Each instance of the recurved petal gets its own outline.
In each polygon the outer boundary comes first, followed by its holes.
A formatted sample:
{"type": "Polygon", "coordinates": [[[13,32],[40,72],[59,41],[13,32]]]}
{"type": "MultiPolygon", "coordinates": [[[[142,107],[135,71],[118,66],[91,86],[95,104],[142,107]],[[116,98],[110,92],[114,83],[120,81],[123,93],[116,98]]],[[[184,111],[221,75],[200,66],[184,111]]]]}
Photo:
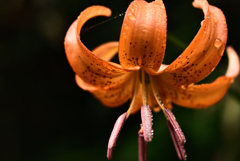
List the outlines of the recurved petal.
{"type": "Polygon", "coordinates": [[[225,49],[227,50],[228,58],[228,63],[229,63],[227,71],[225,75],[228,77],[237,77],[239,75],[240,67],[239,58],[235,50],[230,46],[229,46],[225,49]]]}
{"type": "Polygon", "coordinates": [[[164,76],[164,74],[157,76],[153,77],[152,81],[154,86],[158,91],[163,93],[164,97],[168,98],[173,102],[179,105],[192,108],[205,108],[212,105],[216,103],[223,98],[227,91],[229,87],[233,82],[235,77],[238,76],[240,68],[239,65],[239,60],[238,56],[234,50],[230,47],[228,47],[227,50],[228,55],[229,59],[229,65],[227,71],[225,75],[218,78],[213,82],[208,84],[196,85],[189,85],[188,87],[182,86],[180,87],[172,85],[170,81],[167,80],[164,76]]]}
{"type": "Polygon", "coordinates": [[[150,74],[156,74],[156,73],[161,65],[164,55],[166,43],[166,13],[164,5],[162,0],[154,1],[150,3],[143,0],[134,0],[129,6],[126,12],[121,31],[119,47],[119,55],[120,63],[124,69],[133,70],[137,70],[143,67],[145,71],[150,74]]]}
{"type": "Polygon", "coordinates": [[[221,77],[220,77],[212,83],[208,84],[196,85],[190,86],[185,89],[183,88],[175,89],[176,95],[178,97],[175,97],[175,96],[171,98],[172,102],[173,102],[179,105],[192,108],[205,108],[215,104],[216,103],[222,99],[226,93],[230,85],[233,81],[233,79],[228,77],[223,76],[221,77]]]}
{"type": "Polygon", "coordinates": [[[203,10],[205,19],[201,23],[201,27],[198,33],[190,44],[180,56],[164,70],[158,72],[160,73],[169,72],[165,76],[170,80],[174,80],[175,84],[180,86],[181,85],[187,85],[198,82],[204,78],[212,72],[215,68],[219,62],[223,54],[226,45],[227,37],[227,27],[225,17],[221,10],[213,6],[210,6],[206,0],[196,0],[192,3],[194,7],[200,8],[203,10]]]}
{"type": "MultiPolygon", "coordinates": [[[[78,18],[70,27],[66,35],[64,44],[65,46],[65,51],[69,62],[72,68],[77,75],[87,83],[98,88],[107,89],[122,83],[125,76],[126,71],[123,70],[120,65],[106,61],[109,57],[104,54],[103,59],[100,58],[93,53],[84,46],[80,39],[80,33],[81,29],[85,22],[94,17],[99,16],[110,16],[111,12],[108,8],[101,6],[92,6],[83,11],[78,18]]],[[[111,45],[105,43],[103,49],[99,49],[95,52],[103,54],[104,50],[105,50],[111,53],[110,56],[113,53],[112,50],[116,50],[116,45],[111,44],[111,45]]]]}
{"type": "Polygon", "coordinates": [[[124,82],[115,86],[111,88],[105,89],[100,89],[93,86],[85,82],[77,75],[75,76],[78,86],[85,90],[87,90],[91,93],[104,105],[110,107],[116,107],[121,105],[125,103],[131,98],[132,98],[133,92],[133,85],[134,81],[132,73],[127,73],[126,78],[125,76],[124,82]]]}
{"type": "Polygon", "coordinates": [[[157,81],[160,85],[154,87],[160,92],[164,93],[164,99],[166,98],[171,102],[172,102],[181,106],[193,108],[205,108],[214,104],[221,100],[226,93],[229,87],[233,80],[231,80],[233,79],[228,77],[222,76],[212,83],[208,84],[196,85],[190,85],[184,89],[183,85],[182,87],[170,86],[172,85],[162,79],[153,79],[156,85],[157,81]]]}
{"type": "Polygon", "coordinates": [[[111,41],[113,42],[108,42],[101,45],[94,49],[92,52],[94,54],[98,57],[106,61],[110,61],[117,53],[118,51],[118,47],[119,43],[115,41],[111,41]]]}
{"type": "MultiPolygon", "coordinates": [[[[94,54],[101,59],[105,60],[106,61],[112,60],[110,59],[117,53],[118,49],[118,42],[113,42],[115,41],[111,42],[105,43],[99,46],[92,51],[93,55],[94,54]]],[[[78,86],[84,90],[89,90],[91,91],[96,90],[98,89],[94,86],[88,83],[83,81],[80,77],[76,75],[75,78],[78,85],[78,86]]]]}

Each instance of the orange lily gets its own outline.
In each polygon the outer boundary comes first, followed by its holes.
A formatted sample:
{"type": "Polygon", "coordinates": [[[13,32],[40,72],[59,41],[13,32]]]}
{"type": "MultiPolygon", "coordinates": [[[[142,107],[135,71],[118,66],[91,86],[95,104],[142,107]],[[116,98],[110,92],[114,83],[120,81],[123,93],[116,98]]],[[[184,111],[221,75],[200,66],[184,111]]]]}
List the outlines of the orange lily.
{"type": "MultiPolygon", "coordinates": [[[[183,145],[185,141],[183,133],[178,133],[175,131],[181,131],[180,127],[175,120],[173,115],[169,109],[172,109],[172,103],[191,108],[199,109],[208,107],[216,103],[223,98],[234,79],[239,73],[239,59],[235,51],[230,47],[226,48],[229,59],[229,64],[228,69],[225,75],[218,78],[213,82],[208,84],[194,85],[203,79],[213,71],[219,62],[225,50],[227,39],[227,27],[225,17],[221,10],[216,7],[209,5],[206,0],[194,0],[193,6],[202,9],[204,15],[204,19],[198,32],[194,39],[180,56],[169,65],[162,64],[166,45],[166,14],[165,7],[162,0],[156,0],[150,3],[143,0],[134,0],[129,6],[126,12],[121,31],[119,42],[109,42],[101,45],[92,51],[85,47],[80,38],[80,33],[83,25],[90,19],[97,16],[111,16],[111,10],[102,6],[93,6],[82,11],[78,18],[70,27],[66,35],[64,45],[67,58],[73,70],[76,74],[76,81],[79,87],[90,92],[105,105],[109,107],[116,107],[123,104],[130,99],[132,99],[130,106],[127,112],[120,116],[115,125],[109,141],[108,152],[108,158],[111,159],[112,155],[112,150],[123,124],[128,117],[141,109],[142,123],[142,127],[139,132],[139,137],[143,137],[145,142],[151,141],[152,136],[151,117],[151,107],[156,113],[162,109],[167,119],[172,138],[179,157],[182,160],[186,159],[183,145]],[[109,61],[118,52],[121,65],[109,61]]],[[[140,148],[140,160],[145,158],[144,147],[140,148]]]]}

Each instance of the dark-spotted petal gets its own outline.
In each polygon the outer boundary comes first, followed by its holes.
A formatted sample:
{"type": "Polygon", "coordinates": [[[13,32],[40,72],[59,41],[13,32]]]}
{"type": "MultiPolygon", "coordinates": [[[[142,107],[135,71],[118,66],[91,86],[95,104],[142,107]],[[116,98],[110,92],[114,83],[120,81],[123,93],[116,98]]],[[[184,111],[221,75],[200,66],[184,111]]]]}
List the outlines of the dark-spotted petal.
{"type": "Polygon", "coordinates": [[[206,0],[196,0],[193,2],[193,6],[199,8],[203,10],[205,19],[202,21],[200,31],[199,29],[198,33],[190,44],[180,56],[164,70],[159,73],[164,73],[166,78],[174,84],[178,86],[184,85],[186,86],[190,84],[198,82],[204,78],[212,72],[215,68],[219,62],[223,54],[226,45],[227,37],[227,27],[225,17],[221,10],[216,7],[209,5],[206,0]]]}
{"type": "MultiPolygon", "coordinates": [[[[65,46],[65,51],[69,62],[72,68],[77,75],[85,82],[95,87],[103,89],[108,89],[122,83],[124,79],[126,71],[123,70],[120,65],[103,60],[87,49],[80,39],[80,32],[85,22],[94,17],[99,16],[111,16],[111,10],[105,7],[101,6],[93,6],[86,9],[80,14],[78,18],[70,27],[66,35],[64,44],[65,46]]],[[[113,45],[112,48],[114,49],[117,47],[113,45]]]]}
{"type": "Polygon", "coordinates": [[[142,68],[149,74],[156,74],[161,65],[164,55],[166,43],[166,13],[164,5],[162,0],[152,1],[154,2],[149,3],[143,0],[134,0],[129,6],[125,15],[121,31],[119,46],[119,55],[120,63],[124,69],[133,70],[137,70],[142,68]]]}
{"type": "Polygon", "coordinates": [[[152,82],[154,87],[159,93],[163,95],[162,97],[164,98],[168,98],[170,101],[182,106],[186,107],[195,108],[205,108],[210,106],[216,103],[222,99],[226,93],[230,85],[234,82],[234,78],[239,75],[240,65],[239,58],[236,52],[230,47],[227,48],[227,52],[229,59],[229,63],[227,71],[225,75],[218,78],[213,82],[208,84],[194,85],[190,85],[186,87],[184,85],[179,87],[172,84],[172,82],[167,79],[164,74],[157,76],[152,77],[152,82]]]}

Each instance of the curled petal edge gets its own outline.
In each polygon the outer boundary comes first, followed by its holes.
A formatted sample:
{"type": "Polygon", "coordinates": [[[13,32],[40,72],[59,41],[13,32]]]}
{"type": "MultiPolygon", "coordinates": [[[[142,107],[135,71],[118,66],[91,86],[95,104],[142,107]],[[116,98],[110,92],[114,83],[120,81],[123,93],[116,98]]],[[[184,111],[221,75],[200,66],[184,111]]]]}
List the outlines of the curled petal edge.
{"type": "Polygon", "coordinates": [[[105,89],[111,88],[116,85],[122,83],[125,76],[124,76],[127,71],[123,70],[121,66],[118,64],[106,61],[100,58],[93,53],[84,46],[80,39],[80,33],[81,29],[85,22],[94,17],[99,16],[111,16],[111,10],[105,7],[101,6],[93,6],[86,9],[80,14],[78,18],[70,27],[66,35],[64,44],[67,57],[70,64],[75,73],[82,79],[87,83],[93,86],[98,88],[105,89]]]}
{"type": "Polygon", "coordinates": [[[208,84],[194,85],[190,85],[186,87],[184,86],[179,87],[175,86],[172,86],[164,77],[164,75],[160,75],[158,76],[152,77],[154,88],[160,93],[164,94],[163,98],[167,98],[172,102],[181,106],[198,109],[206,108],[210,106],[215,104],[223,98],[227,91],[230,85],[234,82],[234,78],[238,76],[239,74],[240,69],[239,64],[240,64],[238,55],[237,54],[233,49],[232,47],[227,47],[227,54],[229,58],[229,63],[227,71],[225,75],[218,78],[213,82],[208,84]]]}
{"type": "Polygon", "coordinates": [[[200,81],[203,79],[213,71],[219,62],[223,54],[226,45],[227,39],[227,27],[225,17],[221,10],[216,7],[209,5],[206,0],[195,0],[193,3],[194,7],[202,9],[205,17],[201,24],[201,27],[195,37],[189,45],[181,55],[164,70],[159,69],[158,74],[165,74],[166,79],[171,80],[173,85],[179,86],[184,85],[186,86],[200,81]]]}

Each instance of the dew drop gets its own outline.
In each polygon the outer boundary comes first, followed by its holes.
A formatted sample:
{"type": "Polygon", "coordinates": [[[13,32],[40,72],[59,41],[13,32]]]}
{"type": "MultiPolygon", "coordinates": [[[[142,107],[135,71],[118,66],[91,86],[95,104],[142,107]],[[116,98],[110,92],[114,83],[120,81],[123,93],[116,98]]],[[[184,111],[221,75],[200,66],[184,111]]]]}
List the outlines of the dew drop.
{"type": "Polygon", "coordinates": [[[216,24],[218,22],[218,18],[214,16],[214,20],[216,24]]]}
{"type": "Polygon", "coordinates": [[[157,106],[158,107],[154,107],[153,110],[155,112],[159,112],[161,109],[161,107],[157,106]]]}
{"type": "Polygon", "coordinates": [[[129,13],[128,16],[129,19],[131,20],[135,20],[136,18],[134,14],[133,13],[129,13]]]}
{"type": "Polygon", "coordinates": [[[127,37],[127,36],[125,32],[122,34],[124,39],[125,38],[127,37]]]}
{"type": "Polygon", "coordinates": [[[214,66],[211,70],[211,72],[215,69],[214,66]]]}
{"type": "Polygon", "coordinates": [[[214,46],[218,48],[222,45],[222,41],[221,40],[217,38],[214,43],[214,46]]]}
{"type": "Polygon", "coordinates": [[[123,25],[124,29],[128,30],[127,29],[129,28],[127,24],[125,24],[123,25]]]}
{"type": "Polygon", "coordinates": [[[181,87],[184,91],[186,89],[186,85],[181,85],[181,87]]]}
{"type": "Polygon", "coordinates": [[[201,22],[201,26],[204,24],[205,20],[202,20],[201,22]]]}
{"type": "Polygon", "coordinates": [[[211,17],[209,15],[209,11],[207,14],[207,18],[211,17]]]}
{"type": "Polygon", "coordinates": [[[141,115],[142,123],[143,131],[144,139],[147,143],[148,142],[152,141],[153,136],[152,135],[152,119],[151,115],[152,117],[152,112],[149,106],[147,105],[143,105],[141,108],[141,115]]]}

